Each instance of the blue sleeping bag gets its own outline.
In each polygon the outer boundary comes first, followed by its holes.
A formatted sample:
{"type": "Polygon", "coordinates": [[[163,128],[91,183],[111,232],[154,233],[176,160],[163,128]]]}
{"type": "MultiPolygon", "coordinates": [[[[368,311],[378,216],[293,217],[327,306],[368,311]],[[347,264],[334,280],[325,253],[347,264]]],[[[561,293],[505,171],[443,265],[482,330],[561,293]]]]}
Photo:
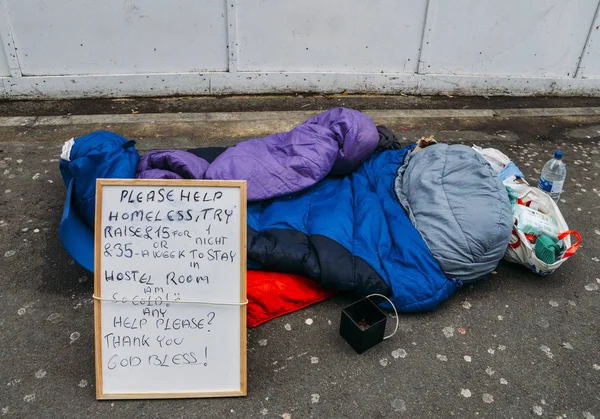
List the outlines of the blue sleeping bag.
{"type": "Polygon", "coordinates": [[[487,162],[467,146],[437,144],[415,152],[413,146],[374,154],[352,174],[344,177],[328,177],[307,190],[274,199],[248,204],[248,268],[295,273],[308,276],[323,286],[353,292],[359,295],[379,293],[389,296],[398,311],[407,312],[430,311],[449,298],[461,284],[481,279],[494,269],[503,256],[512,230],[512,213],[506,190],[487,162]]]}

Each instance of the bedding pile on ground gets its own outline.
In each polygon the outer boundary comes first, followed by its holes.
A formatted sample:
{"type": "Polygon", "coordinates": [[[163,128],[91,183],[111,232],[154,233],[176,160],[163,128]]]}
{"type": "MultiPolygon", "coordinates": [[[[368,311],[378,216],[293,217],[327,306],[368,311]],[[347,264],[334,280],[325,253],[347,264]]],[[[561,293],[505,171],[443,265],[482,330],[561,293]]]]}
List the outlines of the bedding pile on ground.
{"type": "MultiPolygon", "coordinates": [[[[415,144],[401,148],[391,132],[384,127],[378,127],[367,115],[350,109],[336,108],[312,117],[289,132],[244,141],[233,147],[184,150],[154,150],[139,158],[130,142],[111,133],[95,133],[77,139],[63,152],[61,168],[68,190],[65,219],[89,210],[94,195],[78,196],[95,177],[123,177],[123,172],[142,179],[246,179],[248,187],[248,325],[253,326],[327,298],[341,290],[362,296],[377,292],[388,296],[399,312],[431,311],[446,300],[463,284],[480,280],[493,271],[502,258],[510,237],[513,218],[508,195],[502,182],[483,157],[469,147],[431,142],[417,148],[415,144]],[[113,159],[108,169],[94,151],[99,150],[113,159]],[[98,142],[98,135],[110,138],[109,143],[98,142]],[[132,162],[136,162],[135,173],[130,172],[132,162]],[[126,170],[111,170],[117,166],[126,170]]],[[[93,229],[85,240],[91,240],[91,260],[86,257],[87,250],[67,248],[76,261],[93,271],[93,229]]],[[[61,224],[61,239],[70,232],[67,221],[61,224]]]]}

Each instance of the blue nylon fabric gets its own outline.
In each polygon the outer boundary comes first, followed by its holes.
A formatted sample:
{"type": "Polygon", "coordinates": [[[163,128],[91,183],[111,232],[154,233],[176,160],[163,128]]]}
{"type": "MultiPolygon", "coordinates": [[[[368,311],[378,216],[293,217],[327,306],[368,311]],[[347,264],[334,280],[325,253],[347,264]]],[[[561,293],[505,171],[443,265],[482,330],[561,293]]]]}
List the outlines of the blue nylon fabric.
{"type": "Polygon", "coordinates": [[[133,142],[113,133],[105,131],[96,131],[74,139],[68,157],[69,161],[61,159],[59,166],[60,172],[67,189],[65,205],[59,228],[59,236],[64,248],[76,262],[90,272],[94,272],[94,235],[95,213],[95,198],[96,178],[121,178],[130,179],[134,177],[139,157],[133,142]]]}
{"type": "Polygon", "coordinates": [[[135,147],[127,145],[133,143],[114,133],[106,131],[97,131],[75,139],[70,155],[70,161],[60,160],[60,172],[67,187],[74,178],[72,197],[73,201],[71,204],[83,220],[90,228],[94,228],[95,218],[95,195],[97,178],[120,178],[129,179],[135,177],[136,168],[140,157],[135,147]]]}
{"type": "MultiPolygon", "coordinates": [[[[397,200],[394,190],[394,180],[406,154],[414,145],[398,150],[391,150],[374,154],[353,173],[342,178],[328,177],[307,190],[266,201],[248,204],[248,226],[258,232],[273,229],[299,231],[309,236],[323,235],[338,243],[354,255],[364,260],[392,289],[391,299],[398,310],[404,312],[421,312],[433,310],[455,292],[457,286],[446,277],[425,243],[397,200]]],[[[340,266],[341,270],[348,269],[348,275],[352,275],[352,267],[340,266]]],[[[279,250],[285,248],[286,244],[283,240],[277,244],[279,250]]],[[[322,263],[334,263],[337,261],[322,261],[322,263]]]]}

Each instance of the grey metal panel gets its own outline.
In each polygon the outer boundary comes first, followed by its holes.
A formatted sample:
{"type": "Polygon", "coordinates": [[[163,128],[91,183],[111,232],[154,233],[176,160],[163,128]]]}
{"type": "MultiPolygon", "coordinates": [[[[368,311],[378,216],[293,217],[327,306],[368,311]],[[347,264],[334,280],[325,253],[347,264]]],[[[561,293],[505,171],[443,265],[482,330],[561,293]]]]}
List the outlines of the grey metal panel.
{"type": "Polygon", "coordinates": [[[177,0],[163,1],[123,0],[88,0],[66,1],[30,0],[4,0],[7,6],[8,16],[13,28],[13,37],[18,50],[18,56],[23,75],[125,74],[227,71],[227,40],[225,0],[177,0]]]}
{"type": "Polygon", "coordinates": [[[420,73],[464,75],[498,75],[522,77],[573,77],[599,0],[538,0],[530,1],[514,0],[492,1],[470,0],[431,0],[427,20],[420,73]]]}
{"type": "Polygon", "coordinates": [[[600,96],[600,20],[592,24],[599,0],[543,0],[521,1],[439,0],[171,0],[0,0],[0,97],[31,98],[117,97],[194,94],[313,93],[377,93],[497,95],[568,95],[600,96]]]}
{"type": "Polygon", "coordinates": [[[1,42],[0,43],[0,76],[9,76],[10,74],[10,70],[6,56],[6,52],[1,42]]]}
{"type": "Polygon", "coordinates": [[[238,56],[237,71],[271,71],[354,72],[379,72],[411,73],[416,71],[427,0],[380,0],[376,1],[360,0],[304,0],[300,1],[284,0],[244,0],[238,2],[237,18],[238,56]]]}
{"type": "Polygon", "coordinates": [[[0,76],[20,76],[20,74],[14,42],[12,38],[12,29],[6,11],[5,0],[0,0],[0,76]]]}
{"type": "MultiPolygon", "coordinates": [[[[600,13],[597,9],[595,18],[590,28],[587,41],[583,51],[580,64],[577,75],[578,78],[600,78],[600,13]]],[[[600,1],[598,6],[600,10],[600,1]]]]}

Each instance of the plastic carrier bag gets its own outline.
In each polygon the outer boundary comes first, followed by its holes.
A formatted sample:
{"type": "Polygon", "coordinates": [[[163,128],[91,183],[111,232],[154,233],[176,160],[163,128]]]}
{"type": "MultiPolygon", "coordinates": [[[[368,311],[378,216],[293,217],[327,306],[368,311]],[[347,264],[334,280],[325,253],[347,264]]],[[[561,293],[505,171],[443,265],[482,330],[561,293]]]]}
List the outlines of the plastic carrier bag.
{"type": "Polygon", "coordinates": [[[498,174],[510,163],[510,159],[503,153],[496,149],[492,148],[486,148],[484,149],[478,146],[474,145],[471,148],[483,156],[488,162],[492,167],[494,171],[498,174]]]}
{"type": "Polygon", "coordinates": [[[571,257],[575,254],[581,242],[581,237],[578,232],[569,228],[557,205],[547,193],[535,187],[531,187],[520,170],[505,154],[494,148],[482,148],[473,144],[472,149],[479,153],[491,166],[501,179],[510,192],[513,203],[513,228],[510,241],[504,256],[504,260],[525,266],[535,273],[541,276],[550,275],[571,257]],[[552,257],[547,260],[555,259],[555,263],[548,263],[542,260],[537,256],[547,256],[549,252],[552,257]],[[540,240],[539,247],[536,255],[536,244],[540,240]],[[575,243],[571,242],[571,236],[575,237],[575,243]]]}
{"type": "Polygon", "coordinates": [[[515,205],[513,230],[509,244],[505,253],[504,260],[526,266],[533,272],[542,276],[550,275],[571,257],[575,254],[581,242],[581,237],[578,232],[569,228],[557,205],[548,194],[536,188],[520,184],[516,189],[519,190],[517,201],[515,205]],[[538,238],[532,231],[531,225],[519,225],[519,212],[518,204],[543,213],[544,219],[551,218],[556,221],[558,233],[555,238],[563,249],[557,256],[554,263],[548,264],[538,258],[535,244],[538,238]],[[575,237],[575,243],[571,242],[571,236],[575,237]]]}

